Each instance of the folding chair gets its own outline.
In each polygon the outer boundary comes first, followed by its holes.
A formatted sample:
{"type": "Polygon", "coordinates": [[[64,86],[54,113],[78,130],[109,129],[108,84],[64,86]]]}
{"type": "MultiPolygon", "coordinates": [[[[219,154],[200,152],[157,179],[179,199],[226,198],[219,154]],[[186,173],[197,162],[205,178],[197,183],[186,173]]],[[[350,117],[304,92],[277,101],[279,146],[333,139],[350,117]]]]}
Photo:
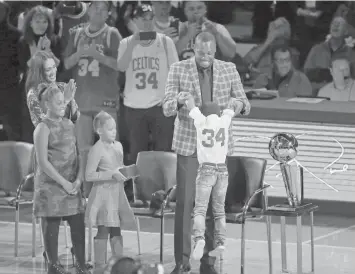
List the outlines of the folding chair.
{"type": "MultiPolygon", "coordinates": [[[[267,197],[264,191],[271,185],[264,184],[264,177],[267,161],[263,159],[251,157],[241,157],[229,157],[227,162],[229,175],[229,184],[227,189],[226,202],[226,219],[228,223],[242,224],[241,241],[241,274],[245,274],[245,224],[246,220],[258,218],[263,218],[262,212],[267,208],[267,197]]],[[[221,258],[220,263],[221,273],[223,273],[223,258],[221,258]]]]}
{"type": "Polygon", "coordinates": [[[136,163],[139,175],[140,176],[134,179],[134,190],[135,202],[131,204],[131,206],[136,217],[137,225],[138,251],[141,255],[139,217],[157,218],[161,220],[160,237],[160,260],[162,264],[163,262],[164,232],[164,220],[165,216],[174,214],[175,203],[170,202],[172,191],[175,187],[176,183],[176,170],[177,158],[175,153],[169,152],[144,151],[138,154],[136,163]],[[164,191],[165,193],[160,210],[155,210],[150,207],[153,193],[158,191],[164,191]]]}
{"type": "MultiPolygon", "coordinates": [[[[6,141],[4,142],[0,142],[0,168],[2,180],[1,186],[5,192],[12,193],[16,193],[14,199],[13,197],[9,197],[8,205],[15,208],[15,233],[14,256],[18,258],[19,232],[19,224],[20,206],[23,205],[33,204],[34,184],[33,180],[34,176],[34,146],[30,143],[6,141]]],[[[32,213],[32,257],[36,257],[36,226],[37,220],[32,213]]],[[[43,241],[41,233],[42,231],[39,221],[39,229],[41,242],[43,247],[43,241]]],[[[67,237],[67,233],[65,233],[66,246],[68,247],[67,237]]],[[[67,227],[66,221],[64,222],[65,229],[67,227]]]]}
{"type": "MultiPolygon", "coordinates": [[[[20,205],[32,204],[33,196],[33,170],[32,161],[34,148],[32,144],[21,142],[6,141],[0,143],[0,167],[1,171],[2,187],[5,192],[9,193],[9,196],[14,196],[10,193],[16,193],[15,198],[9,197],[8,205],[15,208],[15,237],[14,254],[16,258],[18,255],[18,245],[19,239],[18,235],[19,219],[19,211],[20,205]]],[[[32,257],[35,257],[35,228],[36,226],[34,222],[32,229],[32,257]]]]}

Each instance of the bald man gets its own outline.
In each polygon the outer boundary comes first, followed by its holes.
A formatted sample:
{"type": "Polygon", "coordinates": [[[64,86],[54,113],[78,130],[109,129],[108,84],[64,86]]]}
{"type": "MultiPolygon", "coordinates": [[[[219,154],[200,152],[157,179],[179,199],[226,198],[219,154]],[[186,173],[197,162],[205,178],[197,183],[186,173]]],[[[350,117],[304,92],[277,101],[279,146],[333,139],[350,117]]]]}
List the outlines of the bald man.
{"type": "MultiPolygon", "coordinates": [[[[231,108],[237,115],[247,115],[250,111],[250,105],[245,95],[239,75],[233,63],[221,61],[214,58],[216,51],[216,41],[214,35],[208,32],[202,32],[196,36],[194,47],[194,57],[173,64],[170,68],[167,81],[163,103],[163,113],[167,116],[176,116],[172,148],[177,154],[177,181],[176,198],[177,202],[175,216],[174,251],[176,266],[171,274],[190,273],[191,267],[189,262],[191,251],[191,229],[192,221],[191,217],[195,195],[195,187],[198,165],[196,150],[196,131],[193,120],[189,115],[189,111],[185,104],[189,97],[193,97],[196,106],[200,107],[204,104],[214,102],[218,104],[221,109],[231,108]]],[[[213,218],[208,218],[211,214],[211,203],[209,203],[207,215],[205,239],[206,244],[200,267],[200,274],[213,274],[217,273],[214,267],[215,257],[210,257],[209,253],[219,244],[214,241],[214,225],[213,218]]],[[[212,146],[224,141],[213,132],[206,132],[206,145],[212,146]]],[[[229,153],[231,152],[233,140],[230,127],[229,130],[229,153]]]]}

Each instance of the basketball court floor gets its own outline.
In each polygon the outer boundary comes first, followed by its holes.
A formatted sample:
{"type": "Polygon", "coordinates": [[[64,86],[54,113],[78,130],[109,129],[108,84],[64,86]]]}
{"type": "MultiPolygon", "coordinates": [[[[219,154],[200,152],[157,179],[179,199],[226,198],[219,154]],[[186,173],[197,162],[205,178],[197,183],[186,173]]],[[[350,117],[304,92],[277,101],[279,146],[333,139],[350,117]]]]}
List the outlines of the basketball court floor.
{"type": "MultiPolygon", "coordinates": [[[[315,274],[355,274],[355,218],[349,218],[319,215],[315,214],[315,274]]],[[[0,273],[5,274],[19,273],[24,274],[39,274],[46,273],[42,256],[43,249],[37,232],[36,257],[31,257],[32,246],[31,241],[32,233],[30,219],[30,215],[26,214],[26,210],[30,213],[30,208],[24,209],[20,217],[19,240],[19,257],[14,258],[14,209],[0,208],[0,273]]],[[[144,262],[159,262],[159,220],[141,218],[141,255],[138,255],[137,234],[133,227],[123,231],[125,251],[128,256],[139,258],[144,262]]],[[[265,221],[249,221],[246,226],[246,259],[245,274],[269,274],[265,221]]],[[[226,251],[224,255],[223,268],[223,274],[235,274],[240,273],[240,241],[241,229],[240,225],[228,224],[227,233],[226,251]]],[[[288,268],[292,273],[296,273],[296,236],[295,221],[291,219],[287,221],[288,226],[286,231],[288,268]]],[[[164,250],[164,259],[165,273],[170,273],[174,266],[173,245],[173,220],[169,218],[166,222],[166,230],[164,250]]],[[[278,218],[274,218],[272,226],[273,254],[273,273],[282,273],[281,266],[280,226],[278,218]]],[[[305,216],[303,222],[304,226],[302,232],[304,273],[310,273],[310,230],[308,226],[309,219],[305,216]]],[[[64,237],[64,225],[60,230],[59,247],[60,260],[73,274],[72,261],[70,248],[66,248],[64,237]]],[[[199,262],[192,261],[192,274],[198,274],[199,262]]],[[[93,235],[97,232],[94,228],[93,235]]]]}

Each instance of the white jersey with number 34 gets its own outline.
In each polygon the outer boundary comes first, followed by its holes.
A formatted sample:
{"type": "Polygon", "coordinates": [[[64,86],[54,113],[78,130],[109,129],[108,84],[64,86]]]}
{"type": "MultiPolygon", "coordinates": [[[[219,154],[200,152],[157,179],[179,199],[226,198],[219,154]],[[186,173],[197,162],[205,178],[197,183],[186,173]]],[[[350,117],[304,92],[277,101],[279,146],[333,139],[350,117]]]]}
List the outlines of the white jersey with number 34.
{"type": "Polygon", "coordinates": [[[232,119],[234,115],[234,111],[229,109],[225,109],[220,117],[214,114],[210,115],[206,117],[200,112],[199,108],[195,107],[189,113],[190,117],[194,119],[194,124],[196,129],[197,137],[197,155],[199,164],[206,163],[213,163],[218,164],[225,163],[228,150],[228,144],[229,132],[228,132],[232,119]]]}
{"type": "MultiPolygon", "coordinates": [[[[152,107],[160,103],[164,97],[165,91],[165,86],[170,65],[178,60],[178,58],[175,47],[172,40],[168,37],[164,37],[164,34],[157,33],[157,38],[148,45],[139,44],[134,47],[131,60],[129,66],[126,71],[126,80],[124,94],[124,105],[133,108],[142,108],[144,109],[152,107]],[[164,38],[166,43],[164,46],[164,38]]],[[[121,41],[119,49],[119,55],[118,59],[120,59],[126,50],[129,44],[129,39],[133,39],[131,35],[121,41]]]]}

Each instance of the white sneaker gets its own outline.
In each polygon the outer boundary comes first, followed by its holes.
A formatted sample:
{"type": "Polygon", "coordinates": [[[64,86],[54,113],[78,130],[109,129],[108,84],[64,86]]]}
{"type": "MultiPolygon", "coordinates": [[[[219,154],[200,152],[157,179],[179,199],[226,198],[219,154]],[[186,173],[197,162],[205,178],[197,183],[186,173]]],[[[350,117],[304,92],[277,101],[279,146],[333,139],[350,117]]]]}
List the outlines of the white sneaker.
{"type": "Polygon", "coordinates": [[[201,239],[199,240],[195,243],[195,245],[192,255],[192,259],[196,260],[200,260],[202,258],[204,251],[205,244],[205,240],[201,239]]]}
{"type": "Polygon", "coordinates": [[[214,257],[219,257],[225,250],[225,246],[221,245],[218,246],[213,250],[209,252],[209,256],[214,257]]]}

